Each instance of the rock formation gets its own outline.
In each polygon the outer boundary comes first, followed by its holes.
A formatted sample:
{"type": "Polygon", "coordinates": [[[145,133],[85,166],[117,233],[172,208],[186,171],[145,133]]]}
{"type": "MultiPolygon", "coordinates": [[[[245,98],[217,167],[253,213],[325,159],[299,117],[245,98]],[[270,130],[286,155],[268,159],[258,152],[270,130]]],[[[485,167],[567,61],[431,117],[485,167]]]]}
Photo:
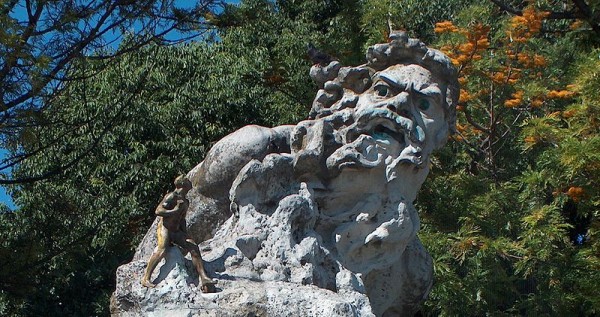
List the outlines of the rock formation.
{"type": "Polygon", "coordinates": [[[455,70],[447,56],[400,32],[392,34],[389,43],[372,46],[367,50],[367,64],[355,67],[342,67],[338,61],[313,65],[309,75],[320,85],[309,118],[293,126],[270,128],[247,126],[222,139],[209,152],[202,162],[187,174],[194,186],[188,195],[190,205],[187,217],[188,233],[197,241],[204,241],[200,246],[208,275],[218,281],[216,294],[202,294],[198,287],[198,278],[190,261],[176,248],[170,248],[153,277],[156,288],[144,288],[139,282],[156,242],[156,222],[144,238],[131,263],[121,266],[117,272],[117,287],[111,301],[113,316],[411,316],[427,296],[432,284],[432,259],[418,240],[419,217],[413,203],[420,187],[428,174],[430,153],[444,144],[455,123],[455,108],[459,89],[455,70]]]}

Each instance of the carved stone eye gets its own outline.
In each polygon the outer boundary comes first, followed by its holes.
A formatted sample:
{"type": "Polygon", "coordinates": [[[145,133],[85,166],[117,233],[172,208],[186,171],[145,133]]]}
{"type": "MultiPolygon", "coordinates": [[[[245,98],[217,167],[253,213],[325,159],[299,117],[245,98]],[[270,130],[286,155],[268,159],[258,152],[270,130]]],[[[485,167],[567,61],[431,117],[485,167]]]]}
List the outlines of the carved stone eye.
{"type": "Polygon", "coordinates": [[[419,110],[423,111],[427,111],[430,107],[430,103],[429,100],[425,99],[419,99],[417,107],[418,105],[419,110]]]}
{"type": "Polygon", "coordinates": [[[379,84],[374,87],[375,93],[376,91],[377,96],[382,97],[388,97],[390,94],[390,89],[389,87],[385,85],[379,84]]]}

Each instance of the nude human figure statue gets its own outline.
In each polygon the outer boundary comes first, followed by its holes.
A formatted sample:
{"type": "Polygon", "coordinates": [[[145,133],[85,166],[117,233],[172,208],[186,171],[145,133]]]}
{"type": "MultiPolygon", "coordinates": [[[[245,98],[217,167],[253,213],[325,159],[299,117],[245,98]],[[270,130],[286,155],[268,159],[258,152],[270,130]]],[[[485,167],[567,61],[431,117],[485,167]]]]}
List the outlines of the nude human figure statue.
{"type": "Polygon", "coordinates": [[[186,231],[186,215],[189,205],[189,201],[186,197],[188,192],[192,187],[192,183],[183,175],[181,175],[174,180],[175,190],[165,195],[155,212],[160,218],[157,229],[157,248],[148,261],[147,267],[141,282],[143,286],[151,288],[157,286],[150,282],[151,275],[159,262],[164,256],[167,248],[172,244],[176,245],[185,253],[190,252],[192,261],[199,275],[202,292],[207,293],[215,292],[215,281],[208,277],[203,265],[203,261],[198,246],[188,235],[186,231]]]}

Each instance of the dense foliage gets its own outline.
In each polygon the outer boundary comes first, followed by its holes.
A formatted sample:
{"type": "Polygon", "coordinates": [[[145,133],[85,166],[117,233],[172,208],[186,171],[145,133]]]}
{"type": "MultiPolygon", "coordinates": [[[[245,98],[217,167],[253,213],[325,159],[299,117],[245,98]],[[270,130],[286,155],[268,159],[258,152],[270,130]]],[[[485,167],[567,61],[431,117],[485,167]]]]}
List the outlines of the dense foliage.
{"type": "Polygon", "coordinates": [[[531,315],[594,315],[600,313],[600,296],[596,290],[600,279],[599,203],[600,143],[600,65],[595,7],[583,1],[427,1],[360,1],[356,0],[304,1],[247,0],[216,13],[205,12],[204,19],[219,30],[215,39],[207,38],[172,47],[155,45],[110,59],[110,67],[94,58],[77,59],[67,74],[74,78],[55,97],[44,99],[44,112],[35,112],[35,124],[20,127],[15,152],[40,152],[15,166],[14,177],[33,175],[52,169],[56,162],[75,162],[51,178],[10,188],[19,210],[12,212],[0,208],[0,315],[106,315],[116,267],[129,260],[139,240],[153,219],[153,208],[178,173],[185,172],[201,161],[210,144],[238,127],[248,124],[275,125],[293,123],[305,118],[316,90],[307,75],[310,64],[304,53],[309,42],[349,64],[362,63],[364,46],[383,40],[390,25],[408,30],[448,54],[460,71],[461,92],[457,133],[432,161],[432,171],[417,199],[422,219],[421,238],[434,259],[435,285],[422,313],[433,316],[531,315]]]}
{"type": "MultiPolygon", "coordinates": [[[[87,0],[54,1],[10,0],[0,2],[0,84],[0,147],[11,150],[7,155],[3,155],[0,161],[0,184],[8,184],[32,182],[53,176],[72,166],[77,160],[58,159],[41,170],[21,171],[18,176],[10,173],[10,169],[31,157],[42,155],[45,149],[67,140],[56,138],[43,143],[40,139],[35,147],[30,143],[27,149],[21,148],[23,129],[33,126],[43,127],[47,122],[39,120],[40,114],[44,114],[51,100],[58,97],[69,82],[94,77],[95,73],[73,71],[77,62],[91,58],[96,61],[97,71],[101,65],[108,66],[119,56],[137,50],[152,43],[166,44],[200,36],[209,37],[214,28],[202,17],[220,8],[222,2],[218,0],[198,0],[186,4],[172,0],[131,1],[127,0],[105,1],[87,0]]],[[[60,111],[54,107],[53,112],[60,111]]]]}
{"type": "Polygon", "coordinates": [[[522,4],[518,15],[506,15],[501,19],[493,18],[503,13],[493,4],[473,5],[463,11],[453,21],[439,21],[433,30],[439,35],[437,45],[449,55],[459,70],[461,89],[457,133],[435,162],[432,174],[420,198],[424,227],[421,236],[434,257],[436,283],[424,310],[433,315],[463,315],[480,316],[485,314],[579,316],[595,315],[600,312],[600,298],[596,293],[600,254],[596,231],[600,225],[597,185],[600,147],[597,122],[598,52],[589,46],[592,35],[582,21],[549,20],[561,6],[553,7],[543,2],[522,4]]]}
{"type": "MultiPolygon", "coordinates": [[[[19,211],[0,213],[0,230],[5,237],[0,244],[0,315],[95,315],[108,313],[108,300],[114,286],[115,268],[130,259],[134,249],[154,218],[154,209],[162,194],[169,189],[173,176],[189,170],[201,161],[211,143],[245,124],[275,125],[296,122],[306,117],[315,88],[306,73],[311,64],[304,56],[307,42],[328,43],[333,47],[347,47],[347,51],[355,52],[353,41],[337,39],[336,33],[347,28],[331,26],[330,21],[347,8],[310,6],[306,3],[297,7],[293,5],[277,7],[265,1],[250,1],[243,6],[227,8],[221,19],[230,23],[237,21],[240,25],[224,29],[218,42],[196,42],[170,47],[156,45],[114,59],[108,69],[93,58],[77,61],[70,75],[81,79],[70,83],[61,94],[47,103],[45,111],[37,114],[36,121],[45,123],[21,128],[20,138],[22,151],[36,151],[40,144],[50,144],[43,152],[24,161],[13,171],[14,177],[46,170],[59,160],[77,162],[73,166],[50,179],[11,187],[19,211]]],[[[348,23],[344,19],[336,18],[339,24],[348,23]]]]}

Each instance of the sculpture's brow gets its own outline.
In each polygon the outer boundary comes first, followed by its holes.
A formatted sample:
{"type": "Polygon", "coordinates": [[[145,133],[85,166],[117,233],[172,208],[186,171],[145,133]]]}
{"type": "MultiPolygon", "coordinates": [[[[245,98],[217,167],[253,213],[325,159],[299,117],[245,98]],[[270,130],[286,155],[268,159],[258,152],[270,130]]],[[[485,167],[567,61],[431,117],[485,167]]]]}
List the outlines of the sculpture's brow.
{"type": "Polygon", "coordinates": [[[421,94],[429,96],[434,96],[441,95],[442,92],[441,91],[437,85],[428,85],[424,87],[422,87],[419,89],[413,89],[416,91],[421,94]]]}
{"type": "Polygon", "coordinates": [[[378,80],[382,80],[395,89],[397,89],[401,91],[406,91],[407,87],[406,85],[402,83],[398,83],[398,82],[392,79],[387,77],[383,74],[379,74],[374,77],[375,80],[373,81],[377,82],[378,80]]]}
{"type": "Polygon", "coordinates": [[[428,85],[424,87],[421,87],[421,89],[413,89],[413,91],[421,95],[432,98],[438,102],[442,103],[443,99],[442,92],[437,85],[428,85]]]}
{"type": "Polygon", "coordinates": [[[414,83],[410,83],[407,86],[406,83],[399,83],[391,78],[385,76],[385,74],[378,74],[374,76],[374,81],[376,82],[380,80],[383,81],[394,89],[400,91],[411,91],[420,95],[430,97],[437,99],[438,102],[442,101],[442,92],[436,84],[429,84],[425,83],[418,87],[413,86],[414,83]]]}

